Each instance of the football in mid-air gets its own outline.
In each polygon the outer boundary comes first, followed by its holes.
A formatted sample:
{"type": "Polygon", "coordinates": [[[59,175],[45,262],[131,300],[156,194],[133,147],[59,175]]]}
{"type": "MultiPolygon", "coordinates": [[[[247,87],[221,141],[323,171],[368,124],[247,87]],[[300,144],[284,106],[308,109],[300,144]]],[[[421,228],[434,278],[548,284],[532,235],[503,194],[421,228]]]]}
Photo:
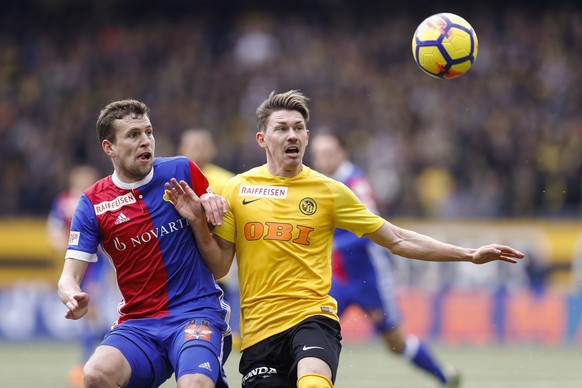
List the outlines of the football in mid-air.
{"type": "Polygon", "coordinates": [[[478,49],[477,35],[470,24],[460,16],[450,13],[438,13],[427,18],[417,27],[412,40],[412,49],[415,61],[422,70],[429,75],[437,78],[448,79],[459,77],[469,70],[477,57],[478,49]]]}

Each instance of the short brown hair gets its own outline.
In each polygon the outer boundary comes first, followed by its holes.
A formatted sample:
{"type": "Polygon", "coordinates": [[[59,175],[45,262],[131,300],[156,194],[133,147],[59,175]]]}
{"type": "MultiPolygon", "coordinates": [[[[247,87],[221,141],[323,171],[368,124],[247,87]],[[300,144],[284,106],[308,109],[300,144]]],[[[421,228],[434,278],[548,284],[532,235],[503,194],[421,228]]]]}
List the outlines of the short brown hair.
{"type": "Polygon", "coordinates": [[[131,99],[126,99],[109,103],[106,107],[102,109],[96,123],[97,135],[100,143],[106,139],[113,142],[115,141],[115,131],[113,127],[114,120],[122,119],[128,115],[132,115],[136,117],[148,116],[150,110],[145,103],[131,99]]]}
{"type": "Polygon", "coordinates": [[[260,132],[265,130],[268,119],[273,112],[283,110],[290,110],[299,112],[303,117],[306,123],[309,119],[309,110],[307,107],[308,98],[298,90],[290,90],[283,93],[275,94],[275,91],[272,91],[269,96],[256,110],[257,127],[260,132]]]}

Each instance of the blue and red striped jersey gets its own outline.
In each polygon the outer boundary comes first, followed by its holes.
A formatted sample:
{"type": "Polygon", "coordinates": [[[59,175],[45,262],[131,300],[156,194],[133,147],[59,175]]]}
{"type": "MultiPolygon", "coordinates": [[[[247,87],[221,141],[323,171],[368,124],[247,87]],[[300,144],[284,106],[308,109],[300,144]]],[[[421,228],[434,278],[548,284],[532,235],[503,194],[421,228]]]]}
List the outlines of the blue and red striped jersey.
{"type": "Polygon", "coordinates": [[[196,164],[184,157],[155,158],[152,170],[144,180],[129,184],[120,181],[115,174],[102,179],[85,191],[79,202],[73,218],[66,257],[90,262],[97,260],[96,254],[99,244],[110,258],[116,270],[118,283],[123,299],[119,307],[120,316],[117,323],[135,318],[158,317],[198,311],[226,320],[230,314],[230,308],[223,298],[223,294],[200,255],[192,229],[186,220],[182,218],[166,195],[164,184],[172,178],[186,181],[199,196],[210,191],[207,180],[196,164]]]}

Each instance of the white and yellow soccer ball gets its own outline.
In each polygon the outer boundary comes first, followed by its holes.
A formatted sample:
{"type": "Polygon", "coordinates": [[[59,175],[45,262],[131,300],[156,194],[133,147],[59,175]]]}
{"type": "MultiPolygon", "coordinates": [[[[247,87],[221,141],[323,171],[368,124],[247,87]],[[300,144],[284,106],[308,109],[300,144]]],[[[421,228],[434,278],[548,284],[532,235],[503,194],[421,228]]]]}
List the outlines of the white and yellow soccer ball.
{"type": "Polygon", "coordinates": [[[476,33],[470,24],[460,16],[450,13],[438,13],[427,18],[417,27],[412,40],[412,49],[415,61],[422,70],[429,75],[437,78],[448,79],[459,77],[469,70],[477,57],[478,49],[478,42],[476,33]]]}

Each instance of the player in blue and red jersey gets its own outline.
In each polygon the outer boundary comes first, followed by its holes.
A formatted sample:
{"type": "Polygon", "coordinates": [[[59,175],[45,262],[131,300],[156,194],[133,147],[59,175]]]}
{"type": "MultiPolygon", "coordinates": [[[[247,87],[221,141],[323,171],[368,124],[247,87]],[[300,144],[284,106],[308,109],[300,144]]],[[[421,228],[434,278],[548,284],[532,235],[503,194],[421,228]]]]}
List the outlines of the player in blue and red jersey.
{"type": "MultiPolygon", "coordinates": [[[[330,293],[338,303],[338,317],[352,304],[361,307],[371,319],[377,332],[382,338],[388,349],[394,353],[406,357],[412,364],[436,377],[441,384],[451,387],[459,386],[459,374],[451,369],[445,371],[434,357],[426,344],[414,335],[404,336],[401,327],[401,317],[396,300],[394,280],[391,275],[389,251],[366,238],[358,238],[355,234],[343,229],[336,229],[333,240],[332,267],[332,287],[330,293]]],[[[378,213],[372,186],[362,170],[351,162],[347,148],[340,136],[329,131],[317,135],[311,139],[311,156],[315,169],[343,183],[352,190],[371,211],[378,213]]]]}
{"type": "Polygon", "coordinates": [[[88,264],[98,259],[96,253],[100,245],[116,268],[117,282],[123,299],[119,307],[119,317],[103,341],[85,365],[84,381],[85,387],[158,387],[174,373],[179,387],[228,387],[222,366],[230,353],[231,340],[229,324],[230,308],[212,274],[201,258],[192,229],[169,200],[164,184],[172,178],[186,181],[200,197],[209,223],[221,224],[222,213],[227,209],[225,200],[211,192],[206,178],[195,164],[185,157],[154,158],[155,142],[148,106],[134,99],[112,102],[102,110],[97,121],[97,132],[104,152],[111,158],[114,168],[113,174],[95,183],[81,196],[72,221],[64,268],[58,284],[59,296],[67,308],[65,318],[78,319],[87,313],[90,297],[80,286],[88,264]]]}

